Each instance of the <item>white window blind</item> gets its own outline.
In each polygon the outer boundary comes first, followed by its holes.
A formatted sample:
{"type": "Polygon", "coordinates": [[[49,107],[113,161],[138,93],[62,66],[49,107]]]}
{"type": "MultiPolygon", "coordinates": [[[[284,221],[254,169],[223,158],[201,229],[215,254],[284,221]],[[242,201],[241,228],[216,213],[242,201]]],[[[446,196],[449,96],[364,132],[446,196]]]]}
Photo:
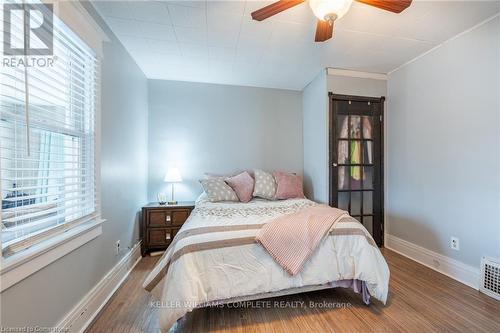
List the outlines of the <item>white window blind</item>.
{"type": "MultiPolygon", "coordinates": [[[[10,255],[80,224],[97,218],[95,158],[95,119],[98,64],[95,53],[61,21],[54,16],[54,66],[3,67],[0,74],[1,83],[0,126],[0,169],[2,196],[1,235],[3,256],[10,255]]],[[[12,25],[12,43],[23,43],[22,17],[13,12],[11,18],[17,22],[12,25]]],[[[32,24],[40,23],[32,17],[32,24]]]]}

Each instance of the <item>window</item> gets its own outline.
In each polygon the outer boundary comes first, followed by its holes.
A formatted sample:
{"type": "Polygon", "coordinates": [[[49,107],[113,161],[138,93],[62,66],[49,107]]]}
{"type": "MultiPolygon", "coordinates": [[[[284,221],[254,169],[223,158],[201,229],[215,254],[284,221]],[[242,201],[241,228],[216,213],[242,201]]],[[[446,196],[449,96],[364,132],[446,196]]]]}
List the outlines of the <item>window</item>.
{"type": "MultiPolygon", "coordinates": [[[[96,219],[98,215],[96,194],[95,143],[95,121],[97,74],[98,62],[94,52],[60,20],[54,17],[53,41],[54,55],[52,64],[45,62],[45,66],[18,67],[2,67],[0,77],[0,168],[2,199],[1,245],[3,255],[8,256],[62,233],[78,225],[96,219]]],[[[12,42],[24,41],[22,19],[13,12],[12,19],[19,20],[19,24],[12,24],[12,42]]],[[[37,24],[36,17],[31,17],[32,24],[37,24]]]]}

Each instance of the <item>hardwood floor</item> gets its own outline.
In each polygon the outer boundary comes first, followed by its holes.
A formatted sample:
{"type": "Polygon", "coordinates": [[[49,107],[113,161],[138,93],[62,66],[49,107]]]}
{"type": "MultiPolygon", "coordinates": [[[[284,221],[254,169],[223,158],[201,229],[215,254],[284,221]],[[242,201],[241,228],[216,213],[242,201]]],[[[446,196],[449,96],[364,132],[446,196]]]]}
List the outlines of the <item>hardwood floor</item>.
{"type": "MultiPolygon", "coordinates": [[[[303,308],[276,308],[266,309],[233,307],[198,309],[187,315],[177,332],[288,332],[420,332],[500,332],[500,302],[486,296],[473,289],[384,248],[382,251],[390,267],[391,273],[389,301],[386,306],[375,300],[369,307],[363,304],[359,295],[345,289],[326,290],[282,297],[270,300],[294,302],[303,301],[307,305],[303,308]],[[310,302],[316,305],[333,302],[346,306],[335,308],[309,307],[310,302]]],[[[126,281],[86,332],[92,333],[103,332],[110,333],[159,332],[158,310],[150,306],[151,296],[141,288],[141,283],[158,258],[146,257],[139,263],[126,281]]]]}

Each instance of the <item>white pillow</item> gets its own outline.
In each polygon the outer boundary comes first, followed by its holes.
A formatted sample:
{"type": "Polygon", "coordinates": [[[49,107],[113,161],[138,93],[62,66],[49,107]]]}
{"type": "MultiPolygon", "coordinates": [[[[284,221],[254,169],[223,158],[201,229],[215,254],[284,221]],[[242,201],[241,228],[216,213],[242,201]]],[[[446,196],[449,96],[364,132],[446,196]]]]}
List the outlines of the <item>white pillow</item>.
{"type": "Polygon", "coordinates": [[[207,195],[208,201],[212,202],[231,201],[239,201],[239,200],[236,194],[230,186],[226,184],[223,178],[212,178],[208,179],[204,179],[200,180],[201,185],[202,185],[204,190],[207,195]]]}
{"type": "Polygon", "coordinates": [[[275,200],[275,196],[277,187],[276,181],[271,173],[258,169],[257,168],[254,172],[255,183],[254,188],[253,196],[262,198],[270,200],[275,200]]]}

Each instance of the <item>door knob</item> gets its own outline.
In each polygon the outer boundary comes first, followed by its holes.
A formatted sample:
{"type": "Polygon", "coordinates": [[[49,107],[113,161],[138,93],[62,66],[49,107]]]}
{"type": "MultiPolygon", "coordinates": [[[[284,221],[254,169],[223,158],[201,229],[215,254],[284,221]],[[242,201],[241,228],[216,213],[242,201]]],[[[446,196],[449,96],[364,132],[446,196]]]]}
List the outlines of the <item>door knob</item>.
{"type": "Polygon", "coordinates": [[[337,163],[333,163],[333,167],[337,167],[337,163]]]}

